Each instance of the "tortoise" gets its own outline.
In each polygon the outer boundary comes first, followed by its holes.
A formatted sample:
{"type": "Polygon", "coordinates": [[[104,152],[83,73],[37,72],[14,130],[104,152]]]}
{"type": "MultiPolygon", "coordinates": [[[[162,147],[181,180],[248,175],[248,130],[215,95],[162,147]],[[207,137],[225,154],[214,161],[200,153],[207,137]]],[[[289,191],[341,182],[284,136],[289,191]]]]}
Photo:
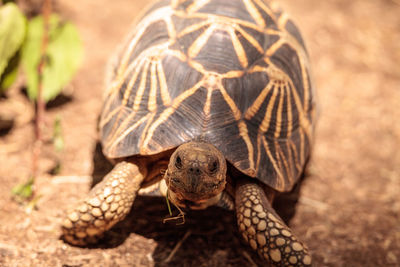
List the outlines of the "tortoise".
{"type": "Polygon", "coordinates": [[[215,205],[235,210],[239,232],[243,238],[265,261],[277,266],[311,266],[311,256],[307,247],[294,234],[273,209],[272,204],[277,195],[290,191],[299,180],[311,152],[315,108],[308,56],[302,37],[294,23],[282,10],[261,0],[163,0],[153,4],[136,24],[109,64],[104,101],[99,126],[103,153],[116,164],[114,168],[76,207],[68,212],[62,226],[64,239],[71,244],[84,245],[97,242],[104,232],[128,215],[137,194],[151,192],[166,195],[173,204],[181,209],[203,209],[215,205]]]}

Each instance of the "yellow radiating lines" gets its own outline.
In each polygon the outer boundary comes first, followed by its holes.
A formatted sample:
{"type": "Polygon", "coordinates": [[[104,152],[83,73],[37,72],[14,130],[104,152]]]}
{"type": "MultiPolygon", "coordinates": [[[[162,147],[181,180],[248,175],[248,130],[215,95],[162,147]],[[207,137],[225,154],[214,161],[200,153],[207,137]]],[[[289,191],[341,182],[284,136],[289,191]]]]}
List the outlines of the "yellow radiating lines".
{"type": "Polygon", "coordinates": [[[276,124],[274,136],[275,138],[279,138],[281,132],[282,124],[282,115],[283,105],[285,94],[284,90],[281,83],[278,84],[278,89],[280,93],[280,94],[277,113],[276,118],[276,124]]]}
{"type": "Polygon", "coordinates": [[[311,123],[308,119],[307,116],[303,113],[305,112],[303,108],[302,103],[295,87],[290,79],[289,80],[289,85],[292,90],[293,95],[295,102],[299,118],[299,122],[302,129],[303,128],[308,138],[311,139],[311,123]]]}
{"type": "MultiPolygon", "coordinates": [[[[292,175],[296,175],[297,174],[296,169],[295,171],[293,164],[294,166],[295,160],[293,154],[291,150],[290,144],[290,140],[286,139],[285,142],[288,155],[289,165],[289,170],[292,175]]],[[[293,177],[296,178],[298,177],[293,177]]]]}
{"type": "Polygon", "coordinates": [[[117,83],[109,90],[109,94],[115,93],[113,91],[118,91],[123,81],[125,80],[124,75],[129,72],[127,69],[129,64],[134,66],[136,62],[131,60],[132,54],[133,54],[138,43],[142,38],[149,26],[158,21],[162,20],[166,23],[167,27],[170,37],[173,37],[175,31],[172,27],[171,17],[173,14],[173,9],[169,6],[164,6],[153,11],[149,14],[141,21],[137,24],[134,30],[133,38],[129,40],[127,47],[120,47],[124,49],[121,55],[114,79],[117,83]]]}
{"type": "Polygon", "coordinates": [[[305,133],[306,133],[308,138],[310,139],[311,135],[311,123],[307,118],[305,114],[306,111],[304,110],[302,101],[300,100],[300,96],[299,96],[293,83],[289,76],[278,68],[267,58],[266,61],[269,65],[270,66],[266,69],[270,78],[276,78],[279,80],[287,81],[286,82],[289,88],[293,94],[293,98],[295,101],[295,103],[298,115],[299,116],[300,126],[304,128],[305,133]]]}
{"type": "Polygon", "coordinates": [[[253,0],[262,10],[274,20],[276,19],[274,14],[270,8],[261,0],[253,0]]]}
{"type": "Polygon", "coordinates": [[[273,107],[274,107],[276,98],[279,92],[279,89],[278,91],[275,85],[272,90],[272,95],[269,102],[264,118],[260,125],[259,130],[264,133],[268,130],[270,123],[271,120],[273,107]]]}
{"type": "Polygon", "coordinates": [[[188,54],[189,58],[195,58],[200,51],[204,46],[211,36],[214,31],[216,27],[215,25],[212,25],[206,29],[192,44],[189,48],[188,50],[188,54]]]}
{"type": "Polygon", "coordinates": [[[148,129],[152,123],[154,118],[155,117],[157,113],[155,112],[151,113],[148,114],[151,114],[149,119],[147,121],[146,125],[143,130],[141,134],[140,138],[138,142],[138,144],[142,144],[143,141],[146,135],[148,129]]]}
{"type": "Polygon", "coordinates": [[[266,26],[265,22],[262,16],[259,12],[255,5],[253,4],[251,0],[243,0],[243,2],[247,10],[253,19],[256,21],[257,25],[263,28],[266,26]]]}
{"type": "Polygon", "coordinates": [[[244,71],[240,70],[233,70],[235,71],[231,71],[221,74],[220,74],[222,79],[237,78],[238,78],[242,77],[245,73],[244,71]]]}
{"type": "Polygon", "coordinates": [[[185,54],[180,51],[176,50],[168,49],[168,54],[175,57],[179,60],[183,62],[187,61],[187,58],[185,54]]]}
{"type": "Polygon", "coordinates": [[[239,109],[237,107],[235,103],[226,91],[224,87],[222,86],[223,85],[219,86],[219,89],[225,101],[226,101],[230,108],[233,114],[235,119],[238,121],[241,119],[241,113],[239,109]]]}
{"type": "Polygon", "coordinates": [[[253,175],[255,171],[254,162],[254,148],[249,136],[247,127],[245,123],[241,120],[241,112],[237,107],[234,101],[233,100],[226,91],[222,84],[221,85],[220,83],[218,88],[223,97],[225,101],[229,106],[235,119],[238,123],[239,132],[241,136],[245,142],[246,145],[249,153],[249,170],[253,175]]]}
{"type": "MultiPolygon", "coordinates": [[[[121,58],[119,61],[118,67],[115,72],[116,72],[112,86],[108,91],[109,95],[118,91],[120,87],[126,78],[125,76],[136,66],[137,62],[137,58],[131,62],[131,57],[135,50],[137,44],[143,36],[149,26],[158,21],[163,19],[166,24],[168,32],[170,37],[174,37],[175,30],[172,24],[171,17],[173,13],[171,7],[163,7],[153,11],[152,13],[146,16],[144,20],[139,23],[135,28],[135,32],[134,36],[128,43],[128,47],[120,47],[125,49],[121,54],[121,58]]],[[[145,51],[138,57],[143,56],[145,51]]]]}
{"type": "Polygon", "coordinates": [[[150,88],[148,104],[148,110],[151,112],[155,111],[157,108],[157,103],[156,99],[157,95],[157,85],[158,87],[157,81],[157,77],[156,70],[157,62],[151,62],[150,75],[150,88]]]}
{"type": "Polygon", "coordinates": [[[204,21],[199,23],[193,24],[187,27],[178,34],[178,38],[180,38],[185,35],[191,33],[192,33],[204,27],[209,26],[212,22],[208,20],[206,20],[204,21]]]}
{"type": "MultiPolygon", "coordinates": [[[[107,146],[111,152],[127,135],[128,135],[135,129],[139,126],[146,121],[151,114],[149,113],[148,113],[139,120],[137,121],[128,128],[122,133],[120,133],[116,139],[109,145],[107,145],[107,146]]],[[[135,113],[131,113],[124,122],[121,126],[125,126],[130,120],[133,116],[131,115],[135,113]]]]}
{"type": "Polygon", "coordinates": [[[261,46],[257,40],[244,30],[243,30],[239,25],[234,28],[251,44],[251,45],[256,48],[258,52],[262,54],[264,53],[264,49],[261,46]]]}
{"type": "MultiPolygon", "coordinates": [[[[144,57],[138,57],[128,66],[125,72],[126,73],[121,74],[120,77],[114,77],[114,80],[111,82],[110,87],[112,87],[107,90],[107,95],[108,99],[113,98],[113,95],[118,95],[122,85],[128,78],[126,76],[130,74],[134,70],[138,71],[140,68],[143,62],[144,57]]],[[[109,101],[108,103],[107,101],[103,109],[104,110],[108,110],[109,108],[109,104],[113,101],[109,101]]],[[[135,74],[136,73],[132,74],[134,76],[135,74]]]]}
{"type": "Polygon", "coordinates": [[[139,62],[134,70],[134,72],[126,87],[126,89],[123,96],[122,103],[120,103],[124,106],[126,106],[132,91],[133,87],[136,82],[141,70],[142,70],[142,66],[145,61],[145,60],[143,57],[139,62]]]}
{"type": "Polygon", "coordinates": [[[283,163],[283,165],[286,171],[286,173],[285,177],[291,180],[291,182],[293,181],[294,177],[291,177],[290,173],[289,164],[288,164],[286,155],[284,154],[280,145],[278,141],[274,139],[275,149],[277,152],[277,158],[280,163],[281,170],[283,170],[281,163],[283,163]],[[279,154],[279,158],[278,156],[279,154]]]}
{"type": "Polygon", "coordinates": [[[286,32],[284,33],[286,34],[282,34],[281,39],[283,41],[288,45],[294,50],[297,52],[297,55],[299,62],[301,70],[302,79],[303,87],[303,91],[304,97],[301,102],[302,102],[304,109],[304,111],[308,112],[309,110],[310,91],[311,87],[308,80],[309,74],[307,70],[309,69],[309,64],[306,53],[302,45],[293,36],[286,32]]]}
{"type": "Polygon", "coordinates": [[[106,142],[109,143],[114,142],[111,140],[115,140],[120,134],[128,125],[135,116],[137,114],[134,112],[129,112],[128,116],[120,123],[119,122],[124,111],[127,111],[123,108],[122,108],[114,124],[112,129],[109,134],[107,139],[106,142]]]}
{"type": "MultiPolygon", "coordinates": [[[[108,123],[115,114],[119,112],[123,109],[123,106],[119,105],[119,106],[115,108],[115,109],[110,112],[104,114],[107,114],[107,116],[103,118],[102,117],[99,125],[100,128],[104,127],[104,125],[108,123]]],[[[111,98],[108,99],[111,100],[111,98]]]]}
{"type": "MultiPolygon", "coordinates": [[[[308,137],[310,137],[311,132],[310,126],[311,122],[306,118],[305,112],[308,112],[309,107],[308,106],[310,85],[307,78],[308,78],[307,67],[308,63],[306,57],[304,49],[293,36],[290,35],[284,30],[282,35],[281,33],[281,39],[270,47],[266,52],[266,56],[270,56],[274,53],[281,47],[285,44],[289,45],[293,49],[297,52],[297,54],[302,74],[302,79],[304,92],[304,99],[300,99],[295,87],[289,77],[284,79],[288,81],[287,85],[288,89],[288,97],[290,96],[290,92],[292,92],[293,96],[299,116],[300,124],[304,129],[308,137]]],[[[291,105],[288,105],[288,135],[292,134],[292,127],[293,121],[292,114],[291,105]]],[[[267,61],[268,64],[272,64],[268,58],[267,61]]],[[[288,74],[283,73],[284,77],[288,74]]]]}
{"type": "Polygon", "coordinates": [[[170,115],[172,115],[181,103],[182,102],[190,96],[194,94],[203,83],[204,81],[202,80],[197,83],[191,88],[185,91],[177,97],[174,100],[172,105],[164,110],[157,119],[152,124],[149,128],[147,132],[148,133],[142,133],[147,135],[146,136],[143,141],[139,146],[140,148],[141,146],[141,152],[143,152],[147,151],[149,142],[150,142],[153,135],[156,130],[159,126],[160,125],[168,119],[170,115]]]}
{"type": "Polygon", "coordinates": [[[304,94],[304,104],[303,102],[304,109],[307,113],[309,110],[309,104],[310,92],[309,94],[310,89],[310,85],[308,79],[308,72],[306,71],[306,67],[304,66],[302,58],[300,58],[300,55],[298,55],[301,69],[302,73],[302,77],[304,94]]]}
{"type": "Polygon", "coordinates": [[[125,50],[120,61],[119,62],[119,67],[116,72],[116,76],[115,80],[122,80],[123,76],[126,71],[127,66],[130,62],[130,58],[138,41],[140,40],[143,34],[149,25],[139,27],[140,25],[139,24],[136,28],[140,30],[135,34],[133,39],[129,42],[128,46],[125,50]]]}
{"type": "Polygon", "coordinates": [[[269,58],[270,57],[280,48],[281,48],[284,43],[284,41],[281,37],[280,39],[271,45],[268,49],[265,54],[265,56],[269,58]]]}
{"type": "Polygon", "coordinates": [[[243,68],[247,68],[248,64],[248,61],[246,53],[236,34],[235,35],[235,31],[233,28],[229,28],[228,31],[229,34],[232,41],[233,46],[240,63],[243,68]]]}
{"type": "Polygon", "coordinates": [[[249,120],[253,117],[254,117],[256,113],[257,113],[261,106],[264,102],[266,98],[266,97],[273,87],[274,85],[274,83],[272,79],[261,92],[253,103],[247,110],[245,114],[245,119],[249,120]]]}
{"type": "MultiPolygon", "coordinates": [[[[122,101],[121,106],[125,107],[127,103],[133,87],[136,81],[141,69],[143,64],[145,61],[143,58],[136,67],[132,77],[129,81],[126,87],[122,101]]],[[[109,100],[110,100],[107,104],[107,109],[109,105],[111,105],[113,99],[118,97],[118,92],[114,92],[113,96],[109,96],[109,100]]],[[[105,120],[100,124],[105,124],[111,119],[114,112],[110,112],[113,114],[108,115],[105,120]]],[[[119,125],[115,123],[112,128],[110,132],[110,135],[114,132],[119,125]]],[[[122,108],[115,121],[118,122],[122,115],[123,108],[122,108]]]]}
{"type": "MultiPolygon", "coordinates": [[[[295,49],[298,58],[301,70],[302,80],[304,92],[304,97],[301,102],[303,107],[307,113],[309,109],[310,91],[311,86],[308,80],[309,74],[307,70],[309,69],[309,63],[307,57],[306,52],[304,48],[298,41],[298,40],[286,31],[282,30],[281,38],[280,41],[280,45],[286,44],[290,46],[294,51],[295,49]]],[[[267,52],[268,55],[272,55],[277,49],[276,47],[271,47],[267,52]]],[[[282,22],[286,24],[288,19],[285,15],[282,15],[280,19],[282,22]]]]}
{"type": "Polygon", "coordinates": [[[284,86],[286,92],[287,100],[287,137],[289,137],[292,135],[293,123],[292,105],[291,102],[291,91],[289,88],[289,84],[286,82],[284,86]]]}
{"type": "Polygon", "coordinates": [[[189,14],[194,13],[201,9],[203,7],[211,1],[209,0],[194,0],[192,4],[187,7],[186,10],[189,14]]]}
{"type": "MultiPolygon", "coordinates": [[[[136,94],[132,108],[134,113],[139,110],[142,99],[147,87],[147,77],[151,63],[151,74],[148,108],[150,111],[154,111],[157,107],[156,98],[157,78],[156,71],[159,63],[161,59],[160,54],[163,48],[167,44],[161,44],[155,47],[151,47],[143,52],[140,56],[133,61],[128,68],[127,73],[123,76],[130,74],[130,78],[123,96],[121,100],[121,105],[126,106],[133,92],[136,94]],[[138,78],[141,74],[139,86],[134,88],[134,86],[138,78]],[[156,59],[158,60],[150,60],[150,58],[156,59]],[[133,74],[129,72],[133,70],[133,74]]],[[[169,96],[164,74],[161,65],[159,69],[162,75],[160,79],[161,96],[165,105],[169,105],[171,101],[169,96]]],[[[117,98],[119,94],[117,90],[113,95],[108,97],[104,110],[108,110],[109,106],[113,103],[113,99],[117,98]]],[[[105,125],[113,116],[116,112],[112,111],[102,120],[100,125],[105,125]]],[[[122,84],[128,78],[124,76],[124,80],[118,81],[122,84]]],[[[112,133],[118,125],[114,125],[111,131],[112,133]]],[[[118,115],[116,120],[118,121],[121,115],[118,115]]]]}
{"type": "Polygon", "coordinates": [[[139,109],[142,99],[144,92],[146,88],[147,77],[149,66],[151,62],[149,61],[147,61],[141,73],[141,78],[139,86],[136,92],[135,99],[134,98],[133,109],[135,113],[139,109]]]}
{"type": "Polygon", "coordinates": [[[254,148],[248,133],[248,130],[245,122],[241,120],[238,122],[238,126],[240,135],[243,139],[244,140],[247,147],[248,152],[249,166],[249,170],[248,168],[249,174],[250,176],[254,176],[256,173],[255,174],[254,157],[254,148]]]}
{"type": "Polygon", "coordinates": [[[157,62],[157,69],[160,87],[160,91],[164,106],[168,106],[171,104],[171,100],[167,84],[165,75],[161,62],[157,62]]]}
{"type": "Polygon", "coordinates": [[[206,102],[203,109],[203,114],[204,112],[205,117],[209,117],[210,113],[211,101],[212,91],[213,93],[213,89],[212,87],[208,87],[207,90],[207,97],[206,102]]]}
{"type": "Polygon", "coordinates": [[[161,20],[164,18],[172,16],[173,12],[170,6],[166,6],[155,10],[149,14],[134,28],[138,30],[135,34],[132,40],[129,41],[129,46],[126,48],[122,58],[121,58],[117,74],[118,77],[124,73],[127,65],[128,64],[138,42],[142,37],[144,33],[150,25],[157,21],[161,20]]]}
{"type": "Polygon", "coordinates": [[[293,150],[294,151],[294,155],[293,158],[294,158],[297,171],[300,171],[301,167],[301,165],[299,161],[297,148],[296,146],[291,139],[288,139],[288,143],[289,141],[290,146],[293,150]]]}
{"type": "Polygon", "coordinates": [[[203,65],[198,62],[194,60],[189,59],[188,61],[188,65],[192,68],[196,70],[198,72],[204,74],[202,75],[207,75],[209,72],[210,74],[210,72],[206,70],[203,66],[203,65]]]}
{"type": "Polygon", "coordinates": [[[267,68],[262,66],[256,65],[252,67],[248,72],[249,73],[262,72],[266,72],[267,74],[267,68]]]}
{"type": "Polygon", "coordinates": [[[285,177],[284,172],[283,174],[284,169],[282,165],[282,160],[280,159],[280,155],[278,150],[276,146],[276,140],[272,141],[274,142],[270,141],[269,144],[274,147],[275,154],[275,158],[274,158],[279,169],[282,175],[281,178],[284,178],[285,177]]]}
{"type": "MultiPolygon", "coordinates": [[[[281,179],[277,179],[275,180],[280,181],[283,177],[283,176],[280,169],[279,168],[274,157],[273,156],[269,148],[268,143],[266,140],[265,136],[262,136],[263,145],[267,155],[270,160],[271,163],[275,170],[277,174],[277,176],[281,179]]],[[[281,187],[280,187],[276,189],[281,189],[281,187]]],[[[280,186],[282,186],[281,184],[280,186]]]]}
{"type": "Polygon", "coordinates": [[[288,77],[268,60],[267,59],[267,63],[270,64],[267,68],[259,66],[254,66],[250,71],[250,73],[259,72],[263,72],[271,79],[267,85],[261,92],[257,98],[247,110],[245,114],[245,119],[250,120],[257,113],[261,106],[264,102],[269,92],[273,89],[273,95],[272,95],[267,108],[265,116],[260,126],[260,131],[265,132],[268,130],[272,114],[272,111],[275,104],[276,95],[279,93],[280,95],[277,116],[276,128],[274,137],[278,138],[279,137],[282,125],[282,117],[281,113],[283,108],[283,99],[287,93],[282,87],[287,81],[288,77]]]}
{"type": "Polygon", "coordinates": [[[168,36],[173,40],[175,39],[177,35],[176,30],[174,26],[172,21],[171,16],[168,16],[167,18],[166,16],[164,20],[167,26],[168,36]]]}
{"type": "Polygon", "coordinates": [[[289,18],[287,14],[283,12],[280,16],[277,22],[278,25],[277,25],[280,29],[284,30],[286,26],[286,22],[287,23],[289,18]]]}

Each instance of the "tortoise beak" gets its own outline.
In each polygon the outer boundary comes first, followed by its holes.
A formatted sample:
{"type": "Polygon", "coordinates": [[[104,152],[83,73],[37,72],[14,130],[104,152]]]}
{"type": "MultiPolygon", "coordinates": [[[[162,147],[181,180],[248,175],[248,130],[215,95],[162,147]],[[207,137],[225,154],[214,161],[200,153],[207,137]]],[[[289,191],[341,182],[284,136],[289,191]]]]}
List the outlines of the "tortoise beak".
{"type": "Polygon", "coordinates": [[[187,190],[185,190],[189,193],[194,193],[194,194],[198,193],[198,187],[202,176],[202,172],[198,163],[196,162],[192,162],[194,163],[191,163],[187,170],[187,179],[188,183],[187,184],[187,190]]]}

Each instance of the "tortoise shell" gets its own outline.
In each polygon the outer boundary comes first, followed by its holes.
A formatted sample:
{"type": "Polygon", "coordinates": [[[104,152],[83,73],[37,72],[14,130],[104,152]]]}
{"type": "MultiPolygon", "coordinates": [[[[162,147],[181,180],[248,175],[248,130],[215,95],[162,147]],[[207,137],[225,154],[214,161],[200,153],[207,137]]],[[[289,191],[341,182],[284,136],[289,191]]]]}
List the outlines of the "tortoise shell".
{"type": "Polygon", "coordinates": [[[279,191],[289,191],[297,181],[309,156],[313,128],[314,106],[312,85],[310,79],[308,57],[301,35],[293,22],[281,11],[273,9],[261,0],[211,0],[187,1],[173,0],[157,2],[145,13],[116,55],[111,66],[100,123],[101,137],[105,155],[110,158],[118,158],[136,155],[153,155],[176,147],[186,142],[197,139],[206,140],[219,149],[233,166],[248,176],[256,178],[279,191]]]}

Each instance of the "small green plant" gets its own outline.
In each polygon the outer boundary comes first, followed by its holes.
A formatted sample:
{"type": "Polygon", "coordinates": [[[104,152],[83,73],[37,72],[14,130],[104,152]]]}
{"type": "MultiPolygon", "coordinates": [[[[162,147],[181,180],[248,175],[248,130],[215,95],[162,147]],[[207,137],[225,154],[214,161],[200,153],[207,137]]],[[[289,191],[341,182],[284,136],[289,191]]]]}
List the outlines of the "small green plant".
{"type": "Polygon", "coordinates": [[[24,183],[19,184],[13,187],[11,191],[13,199],[17,202],[22,204],[26,204],[26,208],[28,212],[29,212],[34,209],[35,209],[37,203],[41,196],[39,195],[34,196],[34,178],[32,177],[29,179],[24,183]]]}
{"type": "MultiPolygon", "coordinates": [[[[28,206],[34,206],[38,198],[34,196],[34,181],[37,173],[42,141],[42,126],[44,119],[45,103],[55,98],[70,81],[79,67],[82,57],[82,47],[78,32],[75,26],[71,23],[61,19],[59,15],[52,13],[52,0],[43,0],[43,7],[42,14],[29,19],[24,15],[16,4],[9,1],[2,5],[0,0],[0,94],[4,93],[16,80],[21,68],[25,76],[28,96],[36,106],[35,125],[35,133],[36,139],[34,147],[32,163],[32,177],[26,182],[15,186],[12,190],[13,198],[20,202],[30,201],[28,206]]],[[[64,149],[60,119],[57,118],[54,125],[53,142],[56,153],[64,149]]]]}

